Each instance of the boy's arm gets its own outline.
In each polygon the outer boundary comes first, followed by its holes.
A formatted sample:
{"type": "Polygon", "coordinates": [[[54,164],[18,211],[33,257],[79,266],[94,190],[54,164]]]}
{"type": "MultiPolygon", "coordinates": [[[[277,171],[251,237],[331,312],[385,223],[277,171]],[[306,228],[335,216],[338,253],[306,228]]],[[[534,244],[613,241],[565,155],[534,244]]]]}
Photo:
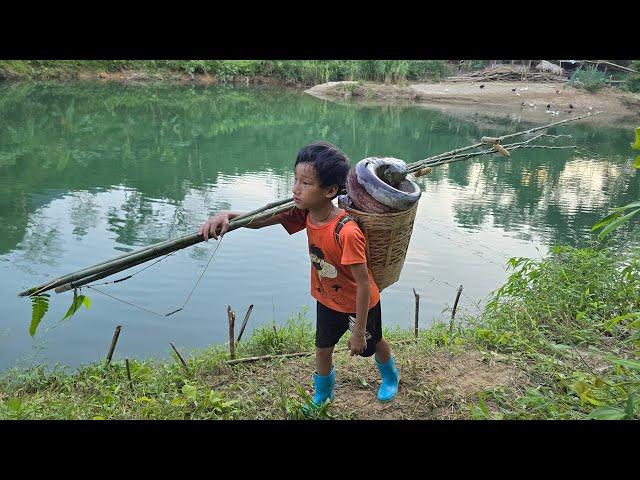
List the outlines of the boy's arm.
{"type": "MultiPolygon", "coordinates": [[[[226,233],[229,227],[229,222],[233,219],[243,214],[242,212],[223,211],[211,217],[200,227],[198,233],[206,240],[211,237],[212,238],[217,239],[219,234],[221,238],[226,233]]],[[[279,214],[265,219],[255,220],[245,226],[245,228],[257,229],[280,223],[282,214],[279,214]]]]}
{"type": "Polygon", "coordinates": [[[370,296],[370,285],[366,262],[359,264],[354,264],[350,265],[352,274],[357,286],[356,301],[356,323],[349,341],[350,355],[359,354],[363,352],[366,348],[366,340],[365,336],[367,319],[368,315],[370,296]]]}

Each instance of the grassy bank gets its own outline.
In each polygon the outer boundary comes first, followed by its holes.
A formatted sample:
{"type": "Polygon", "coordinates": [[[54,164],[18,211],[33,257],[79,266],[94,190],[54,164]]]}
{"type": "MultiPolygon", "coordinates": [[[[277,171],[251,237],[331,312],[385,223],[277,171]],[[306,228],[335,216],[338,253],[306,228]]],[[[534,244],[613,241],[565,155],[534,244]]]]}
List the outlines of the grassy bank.
{"type": "MultiPolygon", "coordinates": [[[[399,60],[367,60],[342,61],[320,60],[316,61],[242,60],[96,60],[64,61],[42,60],[0,60],[0,79],[18,80],[75,79],[91,74],[98,79],[101,74],[108,79],[114,74],[126,72],[140,72],[136,80],[163,80],[172,79],[176,76],[197,77],[205,76],[214,81],[226,82],[231,81],[252,81],[269,79],[280,82],[310,85],[331,81],[352,80],[366,80],[397,83],[409,80],[439,80],[450,74],[452,66],[449,62],[440,60],[409,61],[399,60]]],[[[473,61],[471,67],[481,67],[485,62],[473,61]]]]}
{"type": "MultiPolygon", "coordinates": [[[[401,374],[401,386],[398,398],[385,406],[375,401],[378,375],[370,359],[353,358],[342,352],[333,355],[338,372],[337,401],[316,413],[316,418],[360,419],[373,418],[423,419],[444,418],[539,419],[640,418],[640,253],[637,249],[623,254],[603,249],[557,247],[543,260],[511,259],[512,274],[506,284],[496,291],[481,316],[462,318],[456,325],[437,324],[420,332],[418,341],[393,346],[401,374]]],[[[0,380],[0,419],[302,419],[302,409],[311,391],[312,356],[233,365],[221,363],[229,356],[225,346],[217,346],[188,355],[189,372],[178,362],[131,361],[132,384],[128,383],[124,361],[115,362],[108,368],[93,363],[68,374],[61,367],[47,373],[43,367],[22,371],[6,371],[0,380]]],[[[305,311],[278,328],[267,326],[256,329],[251,337],[239,345],[239,356],[305,351],[313,348],[314,328],[305,311]]],[[[396,329],[385,334],[392,341],[412,339],[413,331],[396,329]]]]}

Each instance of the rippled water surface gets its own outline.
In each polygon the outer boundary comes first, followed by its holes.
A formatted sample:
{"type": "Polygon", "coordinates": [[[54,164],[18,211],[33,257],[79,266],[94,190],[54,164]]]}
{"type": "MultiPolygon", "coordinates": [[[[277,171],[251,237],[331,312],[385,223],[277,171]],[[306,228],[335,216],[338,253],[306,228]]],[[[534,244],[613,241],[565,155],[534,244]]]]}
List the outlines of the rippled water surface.
{"type": "MultiPolygon", "coordinates": [[[[290,194],[294,158],[300,147],[322,138],[337,144],[354,161],[381,153],[411,162],[475,142],[482,136],[511,133],[528,127],[509,116],[490,122],[471,113],[468,119],[418,107],[360,107],[334,104],[297,92],[252,88],[223,87],[205,88],[70,84],[66,85],[24,84],[0,87],[0,369],[37,363],[77,365],[105,358],[116,324],[124,326],[114,358],[169,358],[171,340],[185,351],[227,341],[226,305],[232,305],[241,320],[250,303],[255,305],[246,334],[258,325],[283,321],[307,307],[307,317],[315,323],[315,304],[309,293],[309,262],[304,231],[290,237],[280,225],[260,230],[238,230],[227,235],[185,310],[162,318],[86,289],[94,304],[61,324],[72,294],[52,294],[49,309],[33,339],[28,333],[32,310],[29,300],[15,296],[20,290],[158,241],[194,232],[209,214],[221,209],[246,211],[290,194]]],[[[465,284],[458,315],[476,312],[486,296],[506,279],[505,260],[513,256],[540,257],[553,244],[584,245],[592,225],[613,207],[637,199],[640,182],[631,165],[630,130],[592,125],[588,121],[555,128],[548,133],[574,135],[558,142],[578,145],[585,150],[519,150],[511,158],[485,157],[438,168],[418,181],[424,191],[401,279],[382,293],[383,322],[389,326],[413,325],[413,287],[421,295],[420,320],[423,325],[448,318],[458,285],[465,284]]],[[[125,282],[97,287],[117,297],[163,314],[181,306],[198,278],[217,242],[208,242],[181,251],[125,282]]]]}

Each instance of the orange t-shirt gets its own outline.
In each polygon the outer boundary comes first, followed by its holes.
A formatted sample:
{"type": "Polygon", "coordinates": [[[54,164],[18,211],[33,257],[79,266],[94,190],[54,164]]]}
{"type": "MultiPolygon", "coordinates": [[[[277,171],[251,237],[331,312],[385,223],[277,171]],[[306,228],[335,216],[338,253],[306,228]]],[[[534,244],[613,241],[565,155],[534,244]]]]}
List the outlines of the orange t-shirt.
{"type": "MultiPolygon", "coordinates": [[[[281,223],[288,233],[292,234],[307,228],[309,251],[311,259],[311,295],[319,302],[329,308],[344,313],[356,313],[356,299],[357,285],[354,279],[349,266],[355,264],[367,263],[366,254],[366,240],[364,234],[356,223],[352,221],[345,223],[339,233],[342,249],[337,243],[335,236],[335,229],[337,222],[347,213],[343,210],[330,222],[320,227],[309,222],[308,211],[296,208],[282,215],[281,223]]],[[[379,290],[373,279],[369,266],[367,266],[369,276],[370,292],[369,309],[376,305],[380,298],[379,290]]]]}

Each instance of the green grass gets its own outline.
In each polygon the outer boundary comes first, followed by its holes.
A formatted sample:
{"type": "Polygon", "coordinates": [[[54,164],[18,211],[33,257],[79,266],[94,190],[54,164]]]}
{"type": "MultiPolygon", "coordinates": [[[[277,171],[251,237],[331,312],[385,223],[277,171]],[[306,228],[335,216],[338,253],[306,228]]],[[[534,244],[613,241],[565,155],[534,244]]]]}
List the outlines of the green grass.
{"type": "MultiPolygon", "coordinates": [[[[497,291],[481,318],[473,322],[467,333],[480,348],[487,348],[505,355],[529,377],[529,385],[518,391],[495,391],[488,396],[499,404],[500,418],[604,418],[608,416],[619,418],[638,418],[640,413],[640,362],[638,358],[640,339],[640,256],[637,250],[621,255],[606,249],[555,247],[546,260],[514,259],[509,263],[515,270],[506,284],[497,291]]],[[[481,409],[474,411],[476,415],[483,414],[481,409]]]]}
{"type": "Polygon", "coordinates": [[[30,61],[10,60],[0,60],[0,78],[6,77],[12,79],[62,79],[75,78],[82,72],[95,72],[141,71],[162,76],[172,73],[180,73],[192,76],[203,74],[209,74],[224,82],[247,77],[268,77],[284,82],[292,82],[305,85],[344,80],[364,80],[384,82],[401,83],[410,80],[439,80],[450,73],[451,67],[447,61],[439,60],[408,61],[400,60],[287,60],[147,60],[86,60],[72,61],[34,60],[30,61]]]}
{"type": "MultiPolygon", "coordinates": [[[[506,283],[495,292],[481,315],[463,317],[462,312],[452,329],[446,321],[421,330],[417,343],[393,346],[394,353],[406,376],[403,396],[395,403],[427,418],[456,403],[460,418],[486,419],[586,419],[591,418],[640,419],[640,250],[632,248],[621,254],[611,249],[555,247],[543,261],[519,258],[509,261],[513,272],[506,283]],[[481,389],[468,398],[448,394],[429,373],[438,354],[451,359],[466,353],[479,351],[484,358],[501,362],[520,374],[518,382],[509,386],[481,389]]],[[[313,355],[296,361],[283,359],[230,366],[221,362],[229,357],[227,346],[220,345],[186,355],[189,372],[177,361],[131,360],[132,390],[122,361],[105,368],[102,364],[85,365],[73,372],[59,366],[48,372],[44,367],[7,371],[0,378],[0,419],[168,419],[305,418],[303,408],[310,398],[313,355]]],[[[314,350],[314,330],[306,308],[275,329],[270,325],[261,326],[238,345],[238,357],[314,350]]],[[[371,383],[375,377],[370,361],[353,362],[344,353],[334,356],[343,382],[352,389],[371,383]]],[[[326,406],[314,412],[313,418],[369,418],[376,413],[367,407],[358,412],[326,406]]],[[[413,329],[385,328],[385,337],[392,341],[413,338],[413,329]]],[[[346,335],[337,347],[346,345],[346,335]]]]}

